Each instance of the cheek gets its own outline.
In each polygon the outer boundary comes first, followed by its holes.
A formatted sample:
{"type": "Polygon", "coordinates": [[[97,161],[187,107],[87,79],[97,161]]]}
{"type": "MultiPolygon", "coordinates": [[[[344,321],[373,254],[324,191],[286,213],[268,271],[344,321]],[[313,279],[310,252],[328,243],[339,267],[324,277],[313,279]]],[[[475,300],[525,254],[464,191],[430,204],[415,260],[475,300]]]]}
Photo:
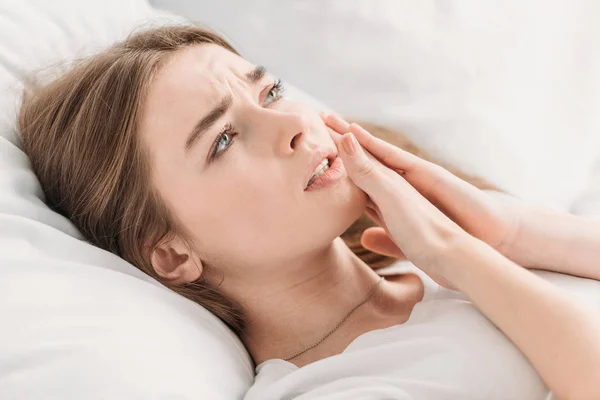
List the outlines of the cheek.
{"type": "Polygon", "coordinates": [[[208,193],[204,190],[189,188],[177,201],[177,215],[187,229],[193,236],[200,249],[210,258],[214,256],[223,262],[238,265],[250,264],[257,265],[275,259],[303,253],[308,249],[324,245],[344,233],[363,214],[366,203],[366,194],[347,177],[339,186],[310,197],[304,194],[297,196],[289,194],[290,190],[281,189],[284,185],[280,182],[275,189],[273,185],[265,185],[264,180],[254,179],[252,174],[246,174],[244,179],[229,178],[227,184],[213,183],[208,193]]]}
{"type": "Polygon", "coordinates": [[[273,226],[281,219],[279,215],[282,210],[279,202],[271,196],[260,195],[260,191],[256,189],[252,181],[247,179],[231,180],[227,184],[215,183],[206,186],[212,189],[208,192],[204,189],[199,189],[188,188],[184,195],[177,199],[176,210],[178,216],[188,231],[205,247],[207,252],[216,253],[246,251],[246,243],[253,243],[259,233],[264,232],[263,236],[274,230],[273,226]]]}
{"type": "Polygon", "coordinates": [[[366,207],[367,199],[366,193],[357,186],[354,183],[349,177],[345,177],[335,192],[330,197],[330,209],[331,219],[339,224],[336,228],[341,229],[340,235],[364,213],[366,207]]]}
{"type": "Polygon", "coordinates": [[[336,188],[316,194],[307,195],[299,191],[299,196],[285,195],[285,190],[268,190],[263,182],[254,182],[250,179],[238,182],[218,192],[213,192],[210,197],[210,207],[203,206],[197,210],[198,214],[189,220],[195,220],[195,226],[209,227],[217,232],[224,232],[222,236],[211,233],[211,240],[214,239],[213,245],[221,247],[218,242],[224,241],[223,236],[227,237],[226,242],[240,251],[255,249],[262,251],[271,251],[292,246],[292,243],[308,243],[312,239],[322,242],[339,236],[363,214],[366,206],[367,195],[347,177],[336,188]]]}
{"type": "Polygon", "coordinates": [[[304,227],[298,224],[305,223],[305,213],[292,196],[284,196],[281,190],[278,196],[272,193],[268,195],[259,195],[254,186],[257,182],[247,181],[244,183],[240,182],[221,191],[213,191],[208,197],[204,197],[194,209],[185,211],[186,216],[185,225],[194,237],[199,246],[209,257],[217,257],[221,262],[231,265],[259,265],[280,256],[282,252],[289,252],[298,241],[298,234],[304,227]]]}

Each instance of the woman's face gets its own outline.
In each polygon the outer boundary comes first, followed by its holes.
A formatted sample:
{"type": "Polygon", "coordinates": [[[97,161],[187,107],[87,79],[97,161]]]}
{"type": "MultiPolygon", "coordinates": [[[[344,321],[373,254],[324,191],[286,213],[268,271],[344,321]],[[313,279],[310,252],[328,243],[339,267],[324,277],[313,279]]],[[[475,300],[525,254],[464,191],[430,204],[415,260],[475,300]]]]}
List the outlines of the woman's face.
{"type": "MultiPolygon", "coordinates": [[[[177,53],[162,68],[151,85],[142,122],[142,138],[150,153],[152,165],[152,182],[177,220],[192,237],[195,246],[202,254],[202,261],[226,267],[226,274],[239,277],[273,278],[290,264],[326,248],[364,212],[366,196],[346,175],[338,182],[315,191],[305,191],[309,166],[317,149],[337,150],[327,128],[315,110],[290,99],[276,87],[276,79],[268,73],[261,74],[255,65],[217,45],[203,44],[189,47],[177,53]],[[190,136],[200,121],[201,131],[192,142],[190,136]]],[[[175,246],[172,260],[185,259],[184,250],[175,246]]]]}

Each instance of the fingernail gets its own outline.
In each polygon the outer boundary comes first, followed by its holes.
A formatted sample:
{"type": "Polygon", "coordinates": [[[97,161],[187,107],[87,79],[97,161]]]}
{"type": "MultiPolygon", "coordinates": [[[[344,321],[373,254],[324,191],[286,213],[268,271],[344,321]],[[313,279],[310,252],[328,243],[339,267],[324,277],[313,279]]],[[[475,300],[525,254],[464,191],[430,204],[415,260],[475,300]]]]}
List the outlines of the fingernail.
{"type": "Polygon", "coordinates": [[[338,123],[344,125],[344,126],[347,130],[349,128],[349,124],[339,116],[335,114],[332,114],[332,118],[338,123]]]}
{"type": "Polygon", "coordinates": [[[319,114],[322,119],[326,119],[326,115],[325,112],[321,111],[319,114]]]}
{"type": "Polygon", "coordinates": [[[353,133],[348,133],[344,135],[343,140],[343,144],[344,148],[348,154],[353,155],[356,153],[358,143],[352,134],[353,133]]]}

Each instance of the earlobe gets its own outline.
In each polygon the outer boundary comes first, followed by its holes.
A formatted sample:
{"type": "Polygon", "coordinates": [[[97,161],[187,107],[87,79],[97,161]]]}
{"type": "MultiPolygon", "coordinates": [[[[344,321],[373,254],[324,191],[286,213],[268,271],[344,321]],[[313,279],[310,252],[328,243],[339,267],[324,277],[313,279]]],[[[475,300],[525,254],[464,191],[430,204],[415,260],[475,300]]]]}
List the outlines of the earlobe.
{"type": "Polygon", "coordinates": [[[152,253],[151,258],[152,266],[157,274],[159,276],[170,283],[177,284],[190,283],[200,278],[203,268],[201,261],[195,255],[178,237],[168,242],[160,244],[152,253]]]}

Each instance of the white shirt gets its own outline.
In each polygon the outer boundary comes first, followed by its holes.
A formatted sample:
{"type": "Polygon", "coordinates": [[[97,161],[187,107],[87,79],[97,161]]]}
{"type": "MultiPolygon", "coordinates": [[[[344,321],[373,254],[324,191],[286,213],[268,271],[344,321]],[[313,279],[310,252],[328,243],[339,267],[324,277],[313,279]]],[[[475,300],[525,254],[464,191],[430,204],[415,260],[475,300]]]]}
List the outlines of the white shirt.
{"type": "Polygon", "coordinates": [[[268,360],[257,366],[255,383],[247,393],[244,400],[321,399],[424,399],[541,400],[553,399],[552,395],[530,363],[503,333],[499,330],[461,294],[441,287],[415,267],[413,272],[418,273],[424,283],[425,291],[423,300],[415,305],[408,322],[367,332],[359,336],[340,354],[317,361],[300,368],[289,362],[279,359],[268,360]]]}

